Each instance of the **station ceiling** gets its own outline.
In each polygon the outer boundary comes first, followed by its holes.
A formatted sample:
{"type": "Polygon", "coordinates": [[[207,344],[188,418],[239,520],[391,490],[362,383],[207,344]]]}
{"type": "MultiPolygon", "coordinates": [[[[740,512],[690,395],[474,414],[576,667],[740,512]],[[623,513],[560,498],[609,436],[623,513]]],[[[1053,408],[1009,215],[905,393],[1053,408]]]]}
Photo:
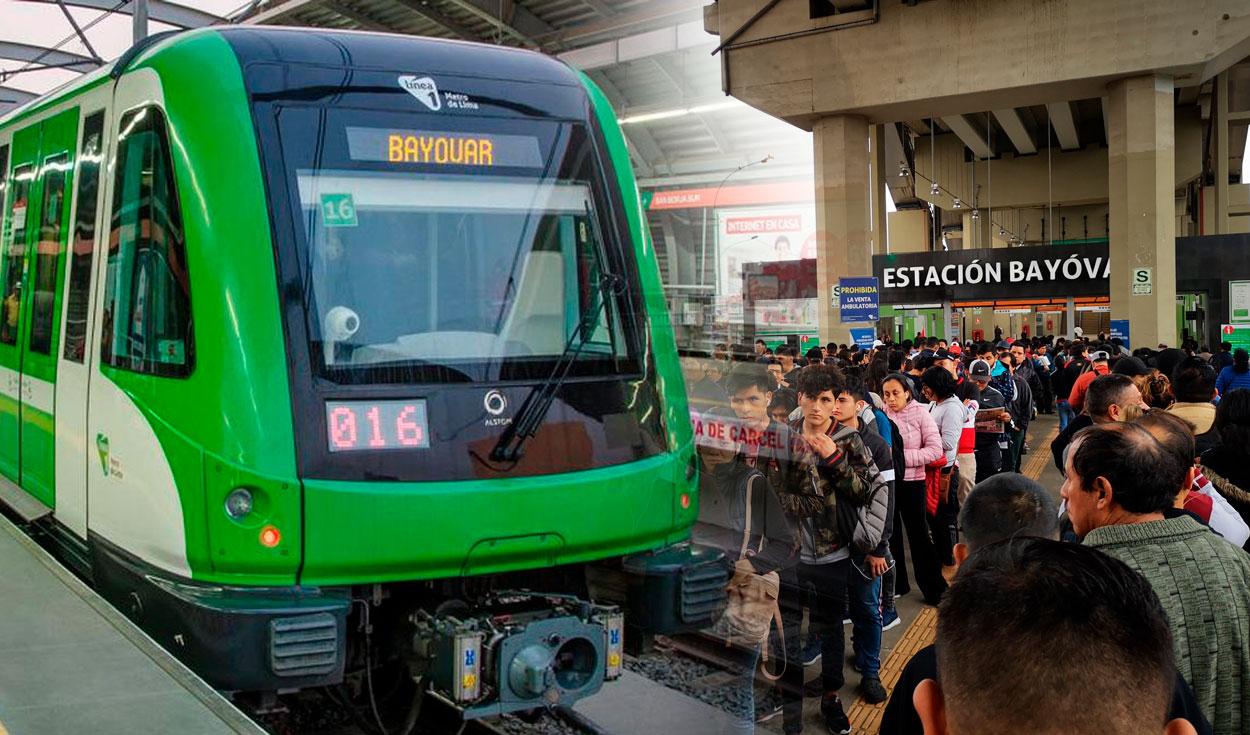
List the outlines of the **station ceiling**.
{"type": "MultiPolygon", "coordinates": [[[[704,183],[771,156],[769,164],[743,170],[734,181],[782,175],[810,177],[812,161],[811,135],[722,94],[719,58],[711,54],[717,39],[703,32],[701,0],[147,0],[150,32],[222,24],[264,24],[369,30],[468,40],[526,48],[555,55],[584,70],[607,93],[622,123],[641,185],[704,183]]],[[[59,86],[121,54],[131,44],[133,0],[0,0],[0,113],[59,86]]]]}

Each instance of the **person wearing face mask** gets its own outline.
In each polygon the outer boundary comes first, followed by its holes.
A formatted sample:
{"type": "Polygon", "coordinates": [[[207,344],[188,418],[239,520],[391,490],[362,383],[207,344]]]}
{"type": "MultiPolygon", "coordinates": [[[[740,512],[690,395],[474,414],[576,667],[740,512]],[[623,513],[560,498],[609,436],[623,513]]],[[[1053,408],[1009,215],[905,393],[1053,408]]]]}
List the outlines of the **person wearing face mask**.
{"type": "Polygon", "coordinates": [[[906,594],[910,589],[906,573],[904,543],[899,528],[905,528],[912,553],[913,571],[926,603],[936,606],[947,586],[942,575],[936,550],[930,537],[926,509],[925,466],[945,457],[942,438],[936,423],[925,405],[912,399],[911,382],[907,376],[895,373],[887,377],[882,387],[887,416],[898,426],[903,445],[906,466],[901,478],[896,467],[896,499],[894,529],[890,544],[891,552],[896,561],[896,597],[906,594]]]}

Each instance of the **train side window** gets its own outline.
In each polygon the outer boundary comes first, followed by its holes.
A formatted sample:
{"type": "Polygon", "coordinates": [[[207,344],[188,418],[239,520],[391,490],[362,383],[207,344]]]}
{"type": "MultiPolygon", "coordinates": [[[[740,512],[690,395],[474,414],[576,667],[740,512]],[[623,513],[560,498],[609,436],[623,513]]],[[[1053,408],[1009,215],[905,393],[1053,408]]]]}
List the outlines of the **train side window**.
{"type": "Polygon", "coordinates": [[[0,343],[16,346],[21,316],[21,295],[26,248],[30,186],[35,174],[33,165],[27,164],[15,169],[11,184],[13,188],[5,228],[3,247],[0,253],[3,258],[3,299],[0,303],[0,343]]]}
{"type": "Polygon", "coordinates": [[[42,199],[33,274],[30,286],[32,290],[32,312],[29,339],[29,349],[33,352],[46,355],[51,354],[51,349],[56,292],[57,268],[61,252],[61,238],[64,214],[64,200],[68,157],[63,154],[44,160],[42,182],[42,199]]]}
{"type": "Polygon", "coordinates": [[[105,300],[102,321],[101,360],[106,364],[132,371],[167,377],[187,377],[195,367],[190,285],[182,223],[164,116],[155,106],[128,112],[121,118],[106,266],[105,300]]]}
{"type": "Polygon", "coordinates": [[[65,340],[63,352],[65,359],[80,363],[84,362],[90,281],[93,263],[100,182],[100,165],[103,147],[103,112],[96,112],[85,119],[76,182],[76,212],[68,270],[69,288],[66,304],[65,340]]]}

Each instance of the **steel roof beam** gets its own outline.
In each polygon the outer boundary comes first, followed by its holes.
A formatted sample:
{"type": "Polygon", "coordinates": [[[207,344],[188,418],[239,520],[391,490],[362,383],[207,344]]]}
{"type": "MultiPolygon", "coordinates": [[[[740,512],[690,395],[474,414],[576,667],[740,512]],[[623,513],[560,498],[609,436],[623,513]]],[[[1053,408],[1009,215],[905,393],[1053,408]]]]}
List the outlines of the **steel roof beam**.
{"type": "MultiPolygon", "coordinates": [[[[0,41],[0,58],[21,61],[31,64],[36,68],[45,66],[63,68],[83,72],[93,70],[101,65],[101,61],[77,54],[33,45],[7,41],[0,41]]],[[[1,77],[7,72],[0,72],[1,77]]]]}
{"type": "Polygon", "coordinates": [[[509,9],[504,12],[502,16],[498,13],[499,4],[493,0],[449,0],[456,6],[490,23],[504,33],[525,44],[534,48],[540,47],[537,37],[551,34],[553,30],[551,26],[523,7],[515,3],[508,3],[509,9]]]}
{"type": "Polygon", "coordinates": [[[84,46],[94,59],[100,60],[101,58],[82,29],[65,4],[64,0],[57,0],[58,6],[62,13],[73,29],[84,46]]]}
{"type": "Polygon", "coordinates": [[[539,39],[545,44],[553,44],[568,47],[571,42],[604,35],[615,34],[643,25],[670,19],[676,16],[690,15],[692,19],[702,19],[702,9],[704,4],[702,0],[656,0],[643,4],[642,9],[633,12],[621,14],[605,20],[577,25],[548,34],[539,39]]]}
{"type": "Polygon", "coordinates": [[[1075,150],[1081,147],[1073,111],[1069,101],[1050,103],[1046,104],[1051,120],[1051,124],[1063,150],[1075,150]]]}
{"type": "Polygon", "coordinates": [[[1019,110],[1012,108],[1000,110],[994,110],[993,115],[1010,139],[1018,154],[1023,155],[1033,154],[1037,152],[1036,127],[1033,123],[1032,117],[1027,111],[1023,114],[1019,110]],[[1028,115],[1027,121],[1024,115],[1028,115]]]}
{"type": "Polygon", "coordinates": [[[30,92],[9,87],[0,86],[0,114],[25,104],[30,101],[35,99],[38,95],[30,92]]]}
{"type": "MultiPolygon", "coordinates": [[[[185,28],[196,28],[215,24],[221,22],[222,18],[200,10],[159,0],[147,0],[148,17],[151,20],[185,28]]],[[[124,14],[131,15],[132,2],[114,10],[118,4],[118,0],[24,0],[22,1],[56,5],[62,2],[68,5],[124,14]]]]}
{"type": "Polygon", "coordinates": [[[970,150],[979,158],[992,158],[994,154],[989,145],[985,132],[965,114],[941,118],[942,123],[949,127],[970,150]]]}
{"type": "MultiPolygon", "coordinates": [[[[620,126],[627,143],[627,149],[637,168],[639,176],[653,176],[658,173],[656,164],[667,161],[662,148],[648,130],[640,125],[620,126]]],[[[628,101],[612,81],[602,72],[586,72],[608,98],[617,114],[628,106],[628,101]]]]}
{"type": "Polygon", "coordinates": [[[385,32],[396,32],[393,28],[378,20],[366,14],[353,9],[333,0],[324,0],[323,7],[367,30],[385,32]]]}
{"type": "Polygon", "coordinates": [[[251,8],[239,15],[232,18],[230,22],[256,25],[263,24],[280,24],[283,18],[290,14],[306,8],[320,6],[320,0],[271,0],[266,5],[264,10],[257,12],[258,7],[251,8]]]}
{"type": "Polygon", "coordinates": [[[459,38],[467,40],[481,40],[481,35],[473,31],[429,5],[424,5],[416,0],[392,0],[404,8],[438,26],[447,32],[459,38]]]}

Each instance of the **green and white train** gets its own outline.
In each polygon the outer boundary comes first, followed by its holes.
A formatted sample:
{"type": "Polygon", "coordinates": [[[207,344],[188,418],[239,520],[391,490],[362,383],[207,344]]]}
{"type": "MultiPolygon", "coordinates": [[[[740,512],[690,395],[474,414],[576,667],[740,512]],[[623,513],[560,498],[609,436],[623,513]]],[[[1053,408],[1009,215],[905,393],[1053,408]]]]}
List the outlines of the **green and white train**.
{"type": "MultiPolygon", "coordinates": [[[[593,692],[620,670],[621,613],[588,601],[587,567],[633,558],[693,566],[686,540],[697,512],[694,450],[674,341],[623,138],[607,100],[585,76],[546,56],[514,49],[377,34],[235,27],[153,37],[110,65],[1,118],[0,501],[53,536],[73,564],[111,601],[217,688],[234,691],[277,691],[336,684],[366,668],[397,662],[472,716],[569,701],[593,692]]],[[[687,574],[674,602],[687,619],[717,585],[716,575],[687,574]]]]}

